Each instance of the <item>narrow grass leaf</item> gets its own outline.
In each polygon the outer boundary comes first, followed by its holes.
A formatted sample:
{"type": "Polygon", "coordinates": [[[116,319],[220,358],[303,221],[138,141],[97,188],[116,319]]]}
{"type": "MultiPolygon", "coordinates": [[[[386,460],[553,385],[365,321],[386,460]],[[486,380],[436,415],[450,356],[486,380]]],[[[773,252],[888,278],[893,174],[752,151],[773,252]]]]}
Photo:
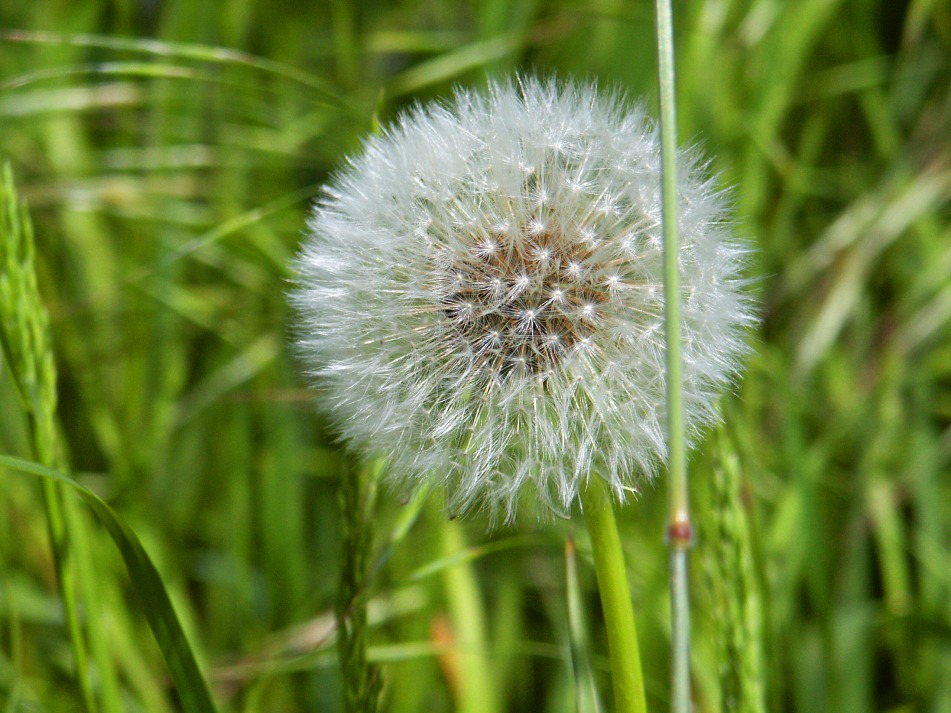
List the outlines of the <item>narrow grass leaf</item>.
{"type": "Polygon", "coordinates": [[[192,43],[162,41],[151,39],[119,37],[86,34],[12,30],[0,32],[0,40],[17,42],[99,48],[122,52],[134,52],[148,55],[211,63],[240,65],[295,82],[318,92],[333,105],[357,112],[328,84],[315,75],[286,64],[230,48],[192,43]]]}
{"type": "Polygon", "coordinates": [[[575,688],[576,704],[578,713],[602,713],[591,661],[591,653],[588,635],[588,628],[584,611],[583,594],[577,564],[577,554],[573,536],[570,532],[565,547],[565,570],[568,613],[568,631],[572,670],[575,688]]]}
{"type": "Polygon", "coordinates": [[[63,473],[21,458],[0,454],[0,467],[68,485],[78,493],[108,532],[118,548],[128,570],[133,587],[143,607],[144,612],[167,665],[184,710],[190,713],[213,713],[216,709],[206,682],[198,666],[195,655],[189,644],[158,571],[133,530],[107,503],[90,490],[63,473]]]}

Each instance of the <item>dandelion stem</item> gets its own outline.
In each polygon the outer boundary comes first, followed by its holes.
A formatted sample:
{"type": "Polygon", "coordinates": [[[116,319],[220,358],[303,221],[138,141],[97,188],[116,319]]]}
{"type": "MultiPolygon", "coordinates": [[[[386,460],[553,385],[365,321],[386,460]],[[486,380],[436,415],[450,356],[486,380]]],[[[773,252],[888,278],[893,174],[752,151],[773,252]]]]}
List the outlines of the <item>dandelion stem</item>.
{"type": "Polygon", "coordinates": [[[617,529],[612,502],[606,484],[601,478],[592,477],[581,493],[583,509],[591,540],[597,578],[607,634],[612,673],[616,713],[646,713],[646,700],[633,610],[620,540],[617,529]]]}
{"type": "Polygon", "coordinates": [[[670,0],[657,0],[656,5],[662,175],[662,199],[666,336],[669,469],[670,481],[670,510],[667,534],[670,548],[670,576],[672,619],[672,712],[690,713],[690,645],[687,555],[692,541],[692,526],[689,513],[682,389],[683,385],[680,322],[680,296],[677,169],[676,162],[676,122],[672,15],[670,0]]]}

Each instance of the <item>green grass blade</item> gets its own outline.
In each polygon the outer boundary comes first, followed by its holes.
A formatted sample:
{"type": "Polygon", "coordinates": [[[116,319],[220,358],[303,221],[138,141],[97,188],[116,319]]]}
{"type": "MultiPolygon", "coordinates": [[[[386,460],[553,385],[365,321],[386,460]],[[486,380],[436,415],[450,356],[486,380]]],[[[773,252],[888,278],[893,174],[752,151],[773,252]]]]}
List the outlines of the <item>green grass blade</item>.
{"type": "Polygon", "coordinates": [[[62,483],[74,489],[85,502],[108,532],[118,548],[128,570],[134,590],[139,598],[149,624],[170,671],[173,682],[185,711],[199,713],[211,713],[216,710],[209,689],[186,637],[158,571],[133,530],[107,503],[89,489],[61,472],[21,458],[0,454],[0,467],[44,478],[48,482],[62,483]]]}
{"type": "MultiPolygon", "coordinates": [[[[492,713],[500,709],[498,693],[495,683],[499,677],[487,652],[487,626],[488,614],[474,569],[469,562],[463,561],[458,565],[444,570],[443,577],[451,625],[455,635],[455,651],[457,666],[456,710],[460,713],[492,713]]],[[[454,520],[447,520],[442,527],[442,545],[444,556],[449,558],[466,549],[465,533],[460,523],[454,520]]]]}
{"type": "Polygon", "coordinates": [[[573,535],[570,530],[565,545],[565,576],[568,617],[568,631],[572,670],[575,688],[576,708],[578,713],[602,713],[592,665],[587,623],[584,609],[583,594],[578,570],[576,549],[573,535]]]}
{"type": "Polygon", "coordinates": [[[246,52],[227,48],[196,43],[172,42],[138,38],[126,38],[103,35],[12,30],[0,32],[0,40],[15,42],[61,45],[98,48],[181,60],[242,66],[300,84],[319,93],[325,100],[342,109],[353,109],[346,102],[329,84],[312,74],[291,66],[246,52]]]}

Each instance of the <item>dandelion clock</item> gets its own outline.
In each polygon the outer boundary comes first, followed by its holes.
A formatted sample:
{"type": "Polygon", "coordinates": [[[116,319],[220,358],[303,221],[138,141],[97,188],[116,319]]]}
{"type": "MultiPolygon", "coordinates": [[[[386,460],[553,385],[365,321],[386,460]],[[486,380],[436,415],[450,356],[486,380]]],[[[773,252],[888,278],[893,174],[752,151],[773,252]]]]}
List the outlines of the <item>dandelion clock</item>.
{"type": "MultiPolygon", "coordinates": [[[[507,519],[528,506],[538,513],[569,511],[588,481],[601,478],[621,501],[652,476],[665,458],[665,366],[660,161],[657,131],[641,109],[590,85],[524,78],[490,86],[486,94],[459,90],[450,102],[411,109],[396,125],[371,138],[337,175],[316,206],[297,266],[298,351],[321,393],[320,403],[346,442],[361,452],[385,457],[388,481],[407,494],[424,481],[442,484],[453,512],[479,508],[507,519]]],[[[740,274],[745,248],[731,236],[725,201],[697,155],[683,152],[678,159],[684,403],[689,434],[715,419],[714,398],[731,379],[745,350],[742,331],[753,319],[740,274]]]]}

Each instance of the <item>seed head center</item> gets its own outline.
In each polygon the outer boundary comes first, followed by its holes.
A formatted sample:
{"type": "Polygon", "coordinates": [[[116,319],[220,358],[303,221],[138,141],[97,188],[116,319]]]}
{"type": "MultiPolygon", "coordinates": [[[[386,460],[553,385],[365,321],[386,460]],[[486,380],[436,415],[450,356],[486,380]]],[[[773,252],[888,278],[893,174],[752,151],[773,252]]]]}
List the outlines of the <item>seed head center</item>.
{"type": "Polygon", "coordinates": [[[483,372],[507,375],[514,372],[549,373],[572,351],[589,345],[612,291],[595,264],[591,242],[558,230],[527,229],[520,235],[495,234],[472,242],[473,247],[454,256],[439,282],[443,285],[443,308],[457,336],[467,344],[483,372]]]}

